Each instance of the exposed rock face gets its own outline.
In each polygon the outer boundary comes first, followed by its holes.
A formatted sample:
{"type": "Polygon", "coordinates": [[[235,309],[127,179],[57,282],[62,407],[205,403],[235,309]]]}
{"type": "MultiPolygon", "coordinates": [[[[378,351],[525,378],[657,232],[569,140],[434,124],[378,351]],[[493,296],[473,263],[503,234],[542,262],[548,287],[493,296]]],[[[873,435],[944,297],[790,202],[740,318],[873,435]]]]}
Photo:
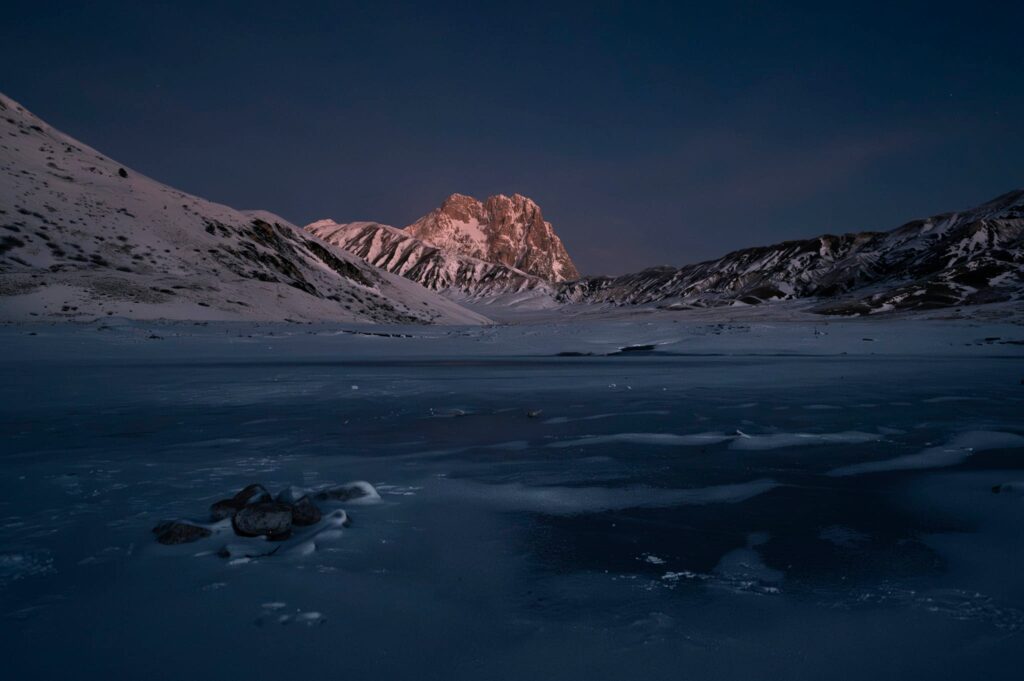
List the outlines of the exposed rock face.
{"type": "Polygon", "coordinates": [[[916,220],[888,232],[863,232],[785,242],[770,246],[743,249],[714,260],[678,268],[659,267],[617,277],[594,277],[562,285],[557,298],[562,302],[607,303],[620,305],[655,304],[662,306],[707,306],[762,303],[777,300],[816,298],[822,300],[816,311],[825,314],[865,314],[895,310],[926,309],[1024,299],[1024,190],[1007,193],[973,209],[916,220]]]}
{"type": "Polygon", "coordinates": [[[513,268],[550,282],[561,282],[579,279],[579,274],[560,239],[555,233],[550,223],[544,220],[539,206],[529,198],[518,194],[512,196],[494,195],[482,202],[472,197],[459,194],[451,194],[440,207],[407,227],[406,231],[413,237],[446,251],[513,268]]]}
{"type": "Polygon", "coordinates": [[[541,278],[511,267],[444,250],[414,237],[404,230],[373,222],[336,223],[331,220],[322,220],[308,225],[305,229],[313,235],[362,258],[372,265],[412,280],[431,290],[453,292],[465,297],[474,298],[528,291],[535,291],[554,294],[553,286],[541,278]]]}

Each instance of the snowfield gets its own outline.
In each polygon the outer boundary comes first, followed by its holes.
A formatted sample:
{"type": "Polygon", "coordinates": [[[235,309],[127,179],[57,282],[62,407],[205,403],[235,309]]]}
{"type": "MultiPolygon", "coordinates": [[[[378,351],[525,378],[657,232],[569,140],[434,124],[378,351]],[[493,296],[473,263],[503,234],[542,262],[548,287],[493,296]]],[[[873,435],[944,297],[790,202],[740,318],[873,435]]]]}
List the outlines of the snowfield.
{"type": "Polygon", "coordinates": [[[0,429],[0,636],[5,642],[5,679],[64,679],[71,663],[85,679],[339,678],[418,679],[1014,679],[1024,667],[1024,589],[1018,576],[1024,555],[1024,327],[1009,313],[1000,319],[819,319],[735,312],[731,316],[690,314],[554,317],[516,325],[454,326],[130,321],[116,316],[89,323],[0,325],[0,429]],[[324,504],[325,519],[284,543],[234,537],[227,525],[208,524],[208,506],[253,482],[294,495],[354,480],[367,480],[378,495],[324,504]],[[155,542],[152,527],[175,517],[211,526],[210,536],[174,547],[155,542]]]}

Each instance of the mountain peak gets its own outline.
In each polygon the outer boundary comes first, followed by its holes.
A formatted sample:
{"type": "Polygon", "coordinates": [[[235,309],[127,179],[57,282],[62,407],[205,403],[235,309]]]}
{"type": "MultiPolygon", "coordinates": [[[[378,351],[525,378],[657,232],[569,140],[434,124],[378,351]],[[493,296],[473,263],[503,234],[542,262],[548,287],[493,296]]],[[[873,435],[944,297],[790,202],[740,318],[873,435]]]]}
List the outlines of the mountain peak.
{"type": "Polygon", "coordinates": [[[517,193],[510,197],[503,194],[492,195],[482,201],[468,195],[453,193],[442,202],[441,206],[406,228],[407,232],[422,241],[447,251],[514,268],[552,282],[570,281],[579,277],[578,272],[561,241],[554,231],[551,223],[544,220],[540,207],[532,199],[517,193]]]}

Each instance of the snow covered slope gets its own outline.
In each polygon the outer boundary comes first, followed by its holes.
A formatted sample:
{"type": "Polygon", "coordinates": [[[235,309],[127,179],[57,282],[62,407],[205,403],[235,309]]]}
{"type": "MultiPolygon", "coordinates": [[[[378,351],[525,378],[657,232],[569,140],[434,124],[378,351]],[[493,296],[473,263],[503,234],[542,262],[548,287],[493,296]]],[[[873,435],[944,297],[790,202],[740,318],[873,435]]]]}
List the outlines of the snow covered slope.
{"type": "Polygon", "coordinates": [[[342,224],[329,220],[320,220],[304,227],[308,232],[361,258],[375,266],[415,281],[429,289],[461,297],[476,299],[532,291],[552,296],[555,288],[542,279],[511,267],[444,250],[421,241],[403,230],[373,222],[357,222],[342,224]]]}
{"type": "Polygon", "coordinates": [[[563,302],[630,304],[655,304],[674,307],[755,304],[778,300],[813,298],[821,301],[815,311],[827,314],[862,314],[894,310],[925,309],[995,302],[1024,300],[1024,190],[1007,193],[974,209],[913,221],[890,232],[866,232],[815,238],[735,251],[719,259],[679,268],[659,267],[617,277],[593,277],[561,286],[557,299],[563,302]]]}
{"type": "Polygon", "coordinates": [[[550,222],[544,220],[539,206],[532,200],[519,194],[490,196],[483,203],[472,197],[453,193],[435,210],[404,229],[408,234],[442,250],[517,269],[550,282],[561,282],[577,279],[579,274],[560,239],[555,233],[550,222]]]}
{"type": "Polygon", "coordinates": [[[484,323],[486,319],[412,282],[377,269],[325,243],[272,214],[257,211],[246,213],[197,198],[146,178],[48,126],[16,102],[0,94],[0,320],[48,317],[87,319],[109,315],[143,318],[194,319],[330,320],[359,322],[484,323]]]}

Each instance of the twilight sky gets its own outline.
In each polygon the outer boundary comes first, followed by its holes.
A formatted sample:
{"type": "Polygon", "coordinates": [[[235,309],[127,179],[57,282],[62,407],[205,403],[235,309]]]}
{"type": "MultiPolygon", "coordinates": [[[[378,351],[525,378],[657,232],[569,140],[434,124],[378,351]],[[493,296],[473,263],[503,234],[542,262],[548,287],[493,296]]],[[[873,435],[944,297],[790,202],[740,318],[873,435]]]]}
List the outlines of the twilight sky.
{"type": "Polygon", "coordinates": [[[832,4],[632,2],[531,3],[245,2],[37,2],[6,2],[0,27],[0,89],[55,126],[143,173],[192,193],[240,208],[267,208],[301,225],[321,217],[407,225],[454,191],[478,196],[518,192],[536,199],[584,273],[619,273],[658,264],[685,264],[743,247],[831,232],[893,228],[905,220],[978,203],[1024,184],[1024,2],[851,3],[842,9],[832,4]]]}

